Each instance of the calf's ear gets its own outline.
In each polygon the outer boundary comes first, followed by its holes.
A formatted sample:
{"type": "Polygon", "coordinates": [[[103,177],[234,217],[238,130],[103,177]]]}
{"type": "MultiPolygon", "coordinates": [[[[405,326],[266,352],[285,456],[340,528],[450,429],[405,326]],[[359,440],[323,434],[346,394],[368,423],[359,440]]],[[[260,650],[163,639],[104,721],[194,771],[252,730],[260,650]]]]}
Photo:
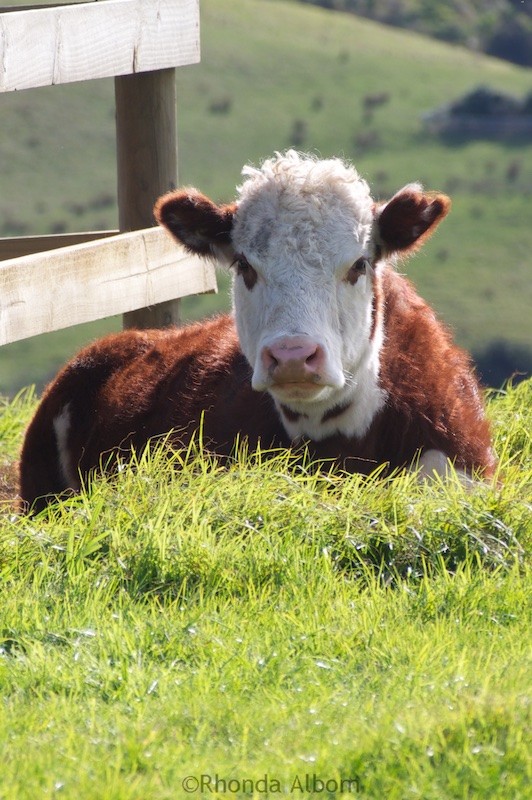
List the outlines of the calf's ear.
{"type": "Polygon", "coordinates": [[[385,254],[413,251],[420,247],[425,240],[430,236],[450,209],[451,203],[450,198],[443,194],[428,192],[423,192],[420,184],[412,184],[405,187],[398,192],[382,207],[376,209],[377,241],[385,254]]]}
{"type": "Polygon", "coordinates": [[[154,208],[154,215],[158,223],[165,228],[192,253],[205,256],[219,255],[231,242],[231,232],[236,204],[218,206],[196,189],[186,189],[167,193],[158,199],[154,208]]]}

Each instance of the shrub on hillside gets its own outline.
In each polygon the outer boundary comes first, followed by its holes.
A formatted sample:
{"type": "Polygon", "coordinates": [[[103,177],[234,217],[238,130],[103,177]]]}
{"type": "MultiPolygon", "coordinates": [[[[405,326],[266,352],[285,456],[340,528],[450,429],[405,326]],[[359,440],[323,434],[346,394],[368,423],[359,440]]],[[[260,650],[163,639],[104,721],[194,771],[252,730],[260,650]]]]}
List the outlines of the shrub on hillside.
{"type": "Polygon", "coordinates": [[[474,353],[474,361],[483,384],[494,388],[498,388],[511,379],[515,385],[532,375],[532,349],[502,339],[498,339],[489,343],[485,348],[474,353]]]}
{"type": "Polygon", "coordinates": [[[414,30],[439,39],[486,52],[497,57],[525,66],[532,65],[532,9],[529,3],[518,0],[490,0],[480,3],[475,0],[453,0],[445,4],[437,0],[332,0],[300,0],[300,2],[317,5],[327,9],[352,13],[389,25],[414,30]]]}
{"type": "Polygon", "coordinates": [[[509,16],[501,22],[487,42],[485,50],[489,54],[522,66],[532,66],[532,22],[521,13],[509,16]]]}

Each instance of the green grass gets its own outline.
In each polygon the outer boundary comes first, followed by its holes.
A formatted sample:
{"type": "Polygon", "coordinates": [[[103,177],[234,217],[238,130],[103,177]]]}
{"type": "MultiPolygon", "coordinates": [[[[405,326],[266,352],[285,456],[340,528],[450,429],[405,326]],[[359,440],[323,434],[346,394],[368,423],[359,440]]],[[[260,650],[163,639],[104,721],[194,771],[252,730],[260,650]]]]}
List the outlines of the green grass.
{"type": "MultiPolygon", "coordinates": [[[[160,451],[143,457],[112,480],[96,480],[89,492],[32,519],[17,518],[6,504],[0,514],[0,568],[4,596],[0,613],[0,663],[2,775],[0,798],[185,798],[184,777],[206,775],[236,782],[204,796],[266,797],[259,780],[277,781],[285,796],[446,799],[451,798],[526,798],[531,775],[527,731],[530,721],[530,549],[532,534],[531,381],[493,397],[488,406],[501,465],[500,484],[466,490],[458,483],[420,485],[409,475],[388,482],[322,473],[293,464],[283,452],[271,459],[241,457],[227,470],[202,456],[173,464],[160,451]],[[333,785],[352,778],[351,791],[301,793],[306,774],[333,785]]],[[[35,401],[24,393],[0,412],[0,448],[6,464],[14,460],[35,401]]]]}
{"type": "MultiPolygon", "coordinates": [[[[195,185],[218,200],[233,198],[242,165],[294,144],[294,125],[303,123],[302,149],[353,159],[378,196],[385,197],[412,180],[422,180],[428,188],[450,192],[454,209],[430,243],[404,267],[426,297],[454,329],[461,344],[476,351],[498,337],[529,347],[532,336],[529,254],[532,250],[532,230],[529,223],[532,182],[532,143],[525,141],[480,141],[445,143],[425,134],[420,118],[422,113],[453,99],[481,83],[521,96],[530,89],[530,71],[411,33],[378,25],[368,20],[274,0],[201,0],[202,64],[178,70],[178,113],[180,180],[195,185]],[[363,106],[363,97],[387,91],[391,99],[367,118],[363,106]],[[225,113],[215,112],[227,101],[225,113]]],[[[10,94],[2,97],[0,232],[6,234],[116,226],[113,82],[107,80],[10,94]]],[[[3,348],[0,357],[0,390],[7,394],[34,381],[40,386],[74,350],[110,326],[107,322],[71,330],[3,348]]],[[[186,318],[230,305],[225,287],[218,297],[183,302],[186,318]]]]}

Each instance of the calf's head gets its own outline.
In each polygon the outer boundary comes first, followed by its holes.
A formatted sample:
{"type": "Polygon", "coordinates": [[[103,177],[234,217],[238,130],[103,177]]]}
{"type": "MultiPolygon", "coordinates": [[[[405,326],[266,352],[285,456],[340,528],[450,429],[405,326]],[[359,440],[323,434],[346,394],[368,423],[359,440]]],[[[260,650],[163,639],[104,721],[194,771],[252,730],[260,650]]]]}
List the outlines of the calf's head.
{"type": "Polygon", "coordinates": [[[245,167],[236,203],[218,206],[195,189],[177,191],[161,197],[155,208],[156,219],[192,252],[225,261],[233,270],[233,301],[235,318],[241,347],[253,370],[252,384],[254,389],[270,391],[278,405],[300,412],[318,406],[323,410],[345,402],[360,386],[377,381],[379,351],[382,341],[378,303],[381,262],[393,255],[415,249],[447,213],[451,201],[443,195],[424,193],[417,183],[404,187],[387,203],[374,203],[367,184],[352,167],[337,159],[319,160],[290,151],[265,161],[260,168],[245,167]]]}

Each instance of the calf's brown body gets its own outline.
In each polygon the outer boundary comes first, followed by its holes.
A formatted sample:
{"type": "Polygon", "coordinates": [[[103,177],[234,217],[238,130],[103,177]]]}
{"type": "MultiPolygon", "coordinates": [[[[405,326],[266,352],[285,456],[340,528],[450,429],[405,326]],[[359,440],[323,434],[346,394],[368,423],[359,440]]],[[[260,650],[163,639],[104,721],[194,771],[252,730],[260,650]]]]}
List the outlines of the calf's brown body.
{"type": "MultiPolygon", "coordinates": [[[[20,462],[20,492],[24,509],[40,510],[53,498],[80,487],[82,479],[96,469],[112,469],[118,453],[127,458],[133,447],[140,452],[152,438],[169,433],[175,446],[186,445],[201,423],[205,448],[221,456],[229,456],[237,439],[248,439],[250,447],[289,447],[291,443],[269,394],[251,390],[251,368],[241,352],[232,316],[226,315],[179,329],[125,332],[99,340],[75,357],[49,386],[27,431],[20,462]],[[57,420],[62,419],[62,432],[58,436],[57,420]]],[[[384,321],[384,343],[381,351],[380,382],[387,400],[361,439],[336,435],[309,445],[312,456],[335,460],[348,470],[368,473],[383,462],[393,468],[408,465],[421,450],[436,449],[446,453],[459,468],[492,474],[495,463],[478,384],[474,378],[468,356],[453,344],[447,331],[405,278],[386,267],[382,276],[380,308],[384,321]]],[[[342,408],[327,412],[341,414],[342,408]]]]}

